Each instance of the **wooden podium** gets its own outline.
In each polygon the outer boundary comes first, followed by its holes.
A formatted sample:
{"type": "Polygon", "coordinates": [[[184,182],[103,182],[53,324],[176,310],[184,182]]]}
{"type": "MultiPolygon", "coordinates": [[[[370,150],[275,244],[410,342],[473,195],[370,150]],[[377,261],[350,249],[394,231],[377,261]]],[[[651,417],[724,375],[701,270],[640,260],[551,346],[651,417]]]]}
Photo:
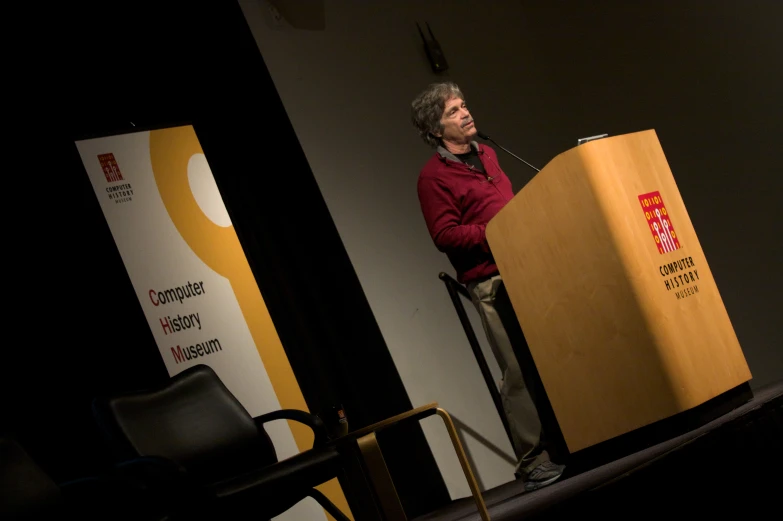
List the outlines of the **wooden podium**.
{"type": "Polygon", "coordinates": [[[558,155],[487,225],[486,234],[510,299],[569,451],[573,453],[695,407],[751,379],[751,375],[701,247],[654,130],[591,141],[558,155]]]}

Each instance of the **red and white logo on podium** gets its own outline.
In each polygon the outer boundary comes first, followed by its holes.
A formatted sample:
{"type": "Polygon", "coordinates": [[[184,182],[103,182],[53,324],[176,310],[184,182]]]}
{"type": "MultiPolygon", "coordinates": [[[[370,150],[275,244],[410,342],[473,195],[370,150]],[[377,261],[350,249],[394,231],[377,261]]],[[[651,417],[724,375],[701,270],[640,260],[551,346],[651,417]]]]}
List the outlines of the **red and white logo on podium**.
{"type": "Polygon", "coordinates": [[[99,161],[107,181],[108,182],[113,182],[122,181],[123,177],[121,173],[115,158],[112,153],[98,155],[99,161]]]}
{"type": "Polygon", "coordinates": [[[657,191],[639,195],[638,197],[645,215],[647,222],[660,254],[671,252],[681,248],[681,246],[670,217],[659,192],[657,191]]]}

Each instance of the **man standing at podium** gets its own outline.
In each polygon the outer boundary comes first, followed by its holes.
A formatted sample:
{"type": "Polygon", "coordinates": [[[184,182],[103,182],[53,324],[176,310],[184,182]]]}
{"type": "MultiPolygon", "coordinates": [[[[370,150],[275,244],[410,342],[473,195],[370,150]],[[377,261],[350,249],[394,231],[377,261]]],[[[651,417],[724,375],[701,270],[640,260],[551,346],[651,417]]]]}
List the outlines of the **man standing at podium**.
{"type": "Polygon", "coordinates": [[[515,475],[525,481],[525,490],[533,490],[552,483],[561,476],[564,467],[551,462],[541,442],[541,424],[507,334],[495,309],[495,298],[501,279],[485,237],[486,224],[514,197],[511,184],[499,165],[496,153],[492,148],[474,141],[477,129],[458,86],[450,82],[432,84],[412,101],[412,120],[422,139],[436,151],[421,171],[418,181],[418,195],[427,226],[437,248],[446,253],[456,272],[459,282],[465,284],[480,315],[484,329],[503,376],[500,392],[518,460],[515,475]]]}

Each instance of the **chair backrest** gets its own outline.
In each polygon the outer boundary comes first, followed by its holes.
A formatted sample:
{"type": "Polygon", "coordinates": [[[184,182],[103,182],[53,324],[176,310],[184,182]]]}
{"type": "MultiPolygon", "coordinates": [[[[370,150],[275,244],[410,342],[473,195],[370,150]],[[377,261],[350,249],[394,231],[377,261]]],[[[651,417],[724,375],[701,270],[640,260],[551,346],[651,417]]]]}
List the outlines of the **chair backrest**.
{"type": "Polygon", "coordinates": [[[58,511],[62,508],[63,501],[60,488],[32,459],[20,445],[11,439],[0,438],[0,519],[26,520],[31,519],[44,519],[58,511]]]}
{"type": "Polygon", "coordinates": [[[197,365],[174,376],[163,387],[93,401],[93,412],[116,455],[122,459],[143,456],[160,456],[176,461],[197,479],[205,483],[212,482],[275,463],[277,459],[273,444],[264,430],[258,428],[249,414],[211,368],[205,365],[197,365]]]}

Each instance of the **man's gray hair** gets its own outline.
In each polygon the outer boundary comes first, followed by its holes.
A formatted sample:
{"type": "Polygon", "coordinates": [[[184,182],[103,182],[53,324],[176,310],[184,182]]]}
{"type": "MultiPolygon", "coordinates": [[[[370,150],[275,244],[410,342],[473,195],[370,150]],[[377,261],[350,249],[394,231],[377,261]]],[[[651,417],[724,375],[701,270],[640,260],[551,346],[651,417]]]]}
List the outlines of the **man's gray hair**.
{"type": "Polygon", "coordinates": [[[443,129],[441,122],[442,115],[447,101],[453,98],[465,99],[457,84],[452,82],[432,83],[412,101],[411,108],[412,121],[422,139],[429,145],[434,148],[441,144],[441,139],[435,136],[435,133],[440,133],[443,129]]]}

